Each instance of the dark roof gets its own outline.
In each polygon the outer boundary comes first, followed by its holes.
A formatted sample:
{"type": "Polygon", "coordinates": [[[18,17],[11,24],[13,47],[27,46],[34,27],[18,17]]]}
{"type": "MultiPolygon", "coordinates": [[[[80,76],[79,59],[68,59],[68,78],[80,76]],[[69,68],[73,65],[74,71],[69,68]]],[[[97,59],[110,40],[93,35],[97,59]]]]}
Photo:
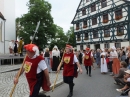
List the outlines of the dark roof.
{"type": "Polygon", "coordinates": [[[3,18],[1,19],[6,20],[2,14],[0,11],[0,18],[3,18]]]}

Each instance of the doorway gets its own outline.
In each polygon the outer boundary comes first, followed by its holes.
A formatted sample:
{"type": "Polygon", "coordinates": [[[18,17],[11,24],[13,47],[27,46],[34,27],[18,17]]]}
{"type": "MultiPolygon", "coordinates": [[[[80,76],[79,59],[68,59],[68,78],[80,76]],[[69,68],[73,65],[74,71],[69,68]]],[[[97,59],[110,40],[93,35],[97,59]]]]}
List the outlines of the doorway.
{"type": "Polygon", "coordinates": [[[83,44],[80,45],[80,50],[83,50],[83,44]]]}
{"type": "Polygon", "coordinates": [[[100,44],[95,44],[95,50],[100,49],[100,44]]]}

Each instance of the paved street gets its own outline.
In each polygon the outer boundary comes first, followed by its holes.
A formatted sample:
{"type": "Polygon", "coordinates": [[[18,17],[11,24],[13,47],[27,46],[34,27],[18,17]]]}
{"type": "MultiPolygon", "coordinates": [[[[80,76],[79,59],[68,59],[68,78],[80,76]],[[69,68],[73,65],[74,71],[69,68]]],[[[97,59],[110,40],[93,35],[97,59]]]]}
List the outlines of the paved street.
{"type": "MultiPolygon", "coordinates": [[[[114,82],[113,77],[109,75],[109,73],[104,75],[100,73],[100,69],[98,68],[95,69],[97,70],[92,70],[92,77],[89,77],[86,73],[85,69],[83,67],[83,71],[84,70],[82,75],[80,74],[78,78],[74,79],[75,86],[74,87],[74,93],[73,97],[115,97],[120,95],[120,93],[116,91],[116,88],[120,88],[122,86],[118,86],[114,84],[114,82]]],[[[54,92],[52,92],[46,93],[51,95],[51,97],[67,97],[67,96],[69,92],[69,86],[66,84],[62,84],[62,85],[55,89],[54,92]]]]}
{"type": "MultiPolygon", "coordinates": [[[[12,66],[8,65],[4,65],[6,66],[2,65],[0,67],[0,97],[9,97],[10,92],[13,87],[13,80],[15,75],[17,71],[6,72],[4,71],[9,71],[15,69],[17,69],[21,67],[21,63],[20,65],[10,65],[12,66]],[[3,72],[5,73],[2,73],[3,72]]],[[[29,91],[25,76],[24,73],[22,76],[21,74],[21,78],[20,76],[19,82],[17,86],[13,95],[13,97],[28,97],[29,93],[29,91]]],[[[56,73],[50,73],[50,79],[52,84],[53,84],[56,76],[56,73]]],[[[57,82],[58,83],[59,83],[63,81],[62,78],[63,80],[62,76],[62,72],[60,72],[57,82]]]]}

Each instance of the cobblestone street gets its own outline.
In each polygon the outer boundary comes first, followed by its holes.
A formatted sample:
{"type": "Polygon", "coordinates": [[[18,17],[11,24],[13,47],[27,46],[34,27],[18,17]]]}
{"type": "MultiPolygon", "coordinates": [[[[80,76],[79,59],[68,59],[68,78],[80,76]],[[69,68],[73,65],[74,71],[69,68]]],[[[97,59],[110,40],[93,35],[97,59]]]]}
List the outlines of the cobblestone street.
{"type": "MultiPolygon", "coordinates": [[[[16,71],[10,71],[16,69],[17,69],[21,67],[21,65],[16,65],[6,66],[8,65],[4,66],[5,65],[1,66],[0,67],[0,97],[9,97],[10,91],[12,90],[14,83],[13,85],[13,81],[14,77],[18,70],[16,71]],[[6,72],[7,71],[9,72],[6,72]],[[5,73],[2,73],[3,72],[5,73]]],[[[16,87],[15,91],[13,95],[13,97],[28,97],[29,93],[28,85],[24,74],[22,74],[19,79],[19,82],[16,87]]],[[[50,79],[52,84],[53,84],[56,76],[56,73],[50,73],[50,79]]],[[[63,81],[62,78],[62,72],[60,72],[57,82],[58,83],[63,81]]]]}

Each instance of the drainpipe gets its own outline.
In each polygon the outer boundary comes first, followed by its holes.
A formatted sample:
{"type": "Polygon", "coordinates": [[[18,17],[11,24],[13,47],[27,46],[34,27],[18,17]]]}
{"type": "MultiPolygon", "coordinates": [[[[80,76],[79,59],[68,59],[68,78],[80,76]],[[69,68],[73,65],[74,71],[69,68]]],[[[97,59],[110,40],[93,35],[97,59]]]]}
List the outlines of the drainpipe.
{"type": "Polygon", "coordinates": [[[4,55],[5,53],[5,24],[6,20],[4,20],[4,55]]]}

